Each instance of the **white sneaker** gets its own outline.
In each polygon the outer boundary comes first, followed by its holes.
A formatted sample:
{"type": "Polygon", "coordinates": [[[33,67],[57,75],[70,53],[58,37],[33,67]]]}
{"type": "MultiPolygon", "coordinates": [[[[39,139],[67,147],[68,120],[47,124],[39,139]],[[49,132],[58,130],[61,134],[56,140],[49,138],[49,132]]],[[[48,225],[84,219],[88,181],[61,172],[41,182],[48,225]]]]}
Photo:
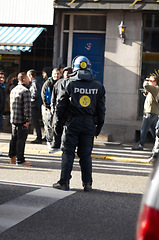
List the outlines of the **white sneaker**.
{"type": "Polygon", "coordinates": [[[61,148],[50,148],[52,149],[48,152],[50,153],[54,153],[61,150],[59,149],[61,148]]]}
{"type": "Polygon", "coordinates": [[[2,153],[0,150],[0,155],[1,157],[2,153]]]}
{"type": "Polygon", "coordinates": [[[47,147],[48,145],[49,150],[51,150],[52,142],[47,142],[47,147]]]}

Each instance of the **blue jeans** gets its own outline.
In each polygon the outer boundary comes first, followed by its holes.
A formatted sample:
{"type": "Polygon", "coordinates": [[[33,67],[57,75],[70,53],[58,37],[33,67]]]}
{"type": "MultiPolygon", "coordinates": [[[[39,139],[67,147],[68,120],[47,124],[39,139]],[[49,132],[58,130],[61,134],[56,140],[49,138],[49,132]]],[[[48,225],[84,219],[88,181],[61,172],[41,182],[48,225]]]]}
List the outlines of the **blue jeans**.
{"type": "Polygon", "coordinates": [[[143,119],[142,124],[140,135],[140,140],[139,142],[143,147],[144,145],[145,144],[148,132],[150,130],[153,137],[155,140],[155,134],[156,136],[155,131],[157,130],[155,130],[158,118],[158,115],[151,113],[147,113],[143,115],[143,119]]]}

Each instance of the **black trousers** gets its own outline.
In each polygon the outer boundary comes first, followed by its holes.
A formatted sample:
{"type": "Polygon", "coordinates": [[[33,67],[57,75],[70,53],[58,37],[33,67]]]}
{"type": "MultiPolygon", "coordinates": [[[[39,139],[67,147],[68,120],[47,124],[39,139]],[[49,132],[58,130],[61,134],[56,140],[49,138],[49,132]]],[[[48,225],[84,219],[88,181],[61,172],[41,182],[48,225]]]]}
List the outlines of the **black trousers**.
{"type": "Polygon", "coordinates": [[[81,177],[84,184],[88,183],[92,184],[92,161],[91,154],[93,146],[95,130],[93,119],[88,117],[73,117],[69,123],[68,121],[63,131],[61,148],[63,152],[62,156],[61,173],[61,177],[60,179],[61,183],[69,183],[69,181],[71,177],[71,173],[75,156],[75,151],[77,146],[77,153],[80,160],[79,161],[81,169],[82,176],[81,177]]]}
{"type": "Polygon", "coordinates": [[[25,162],[24,153],[25,148],[25,144],[28,134],[28,130],[23,124],[17,125],[12,124],[12,136],[10,142],[9,153],[9,157],[11,158],[15,156],[17,157],[17,163],[21,163],[25,162]]]}
{"type": "Polygon", "coordinates": [[[32,108],[32,123],[35,128],[37,136],[37,139],[40,140],[42,139],[41,126],[40,127],[39,114],[39,108],[33,107],[32,108]]]}

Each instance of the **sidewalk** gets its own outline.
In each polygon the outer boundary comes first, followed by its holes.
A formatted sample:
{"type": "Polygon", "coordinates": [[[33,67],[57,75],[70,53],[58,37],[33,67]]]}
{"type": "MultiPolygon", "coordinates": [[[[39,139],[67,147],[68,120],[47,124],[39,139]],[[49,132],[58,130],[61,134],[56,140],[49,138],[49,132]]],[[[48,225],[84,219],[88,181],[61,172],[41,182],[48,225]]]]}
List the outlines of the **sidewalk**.
{"type": "MultiPolygon", "coordinates": [[[[94,143],[94,147],[92,154],[92,158],[105,159],[107,159],[117,161],[137,162],[142,163],[148,163],[148,159],[151,154],[152,149],[154,144],[150,143],[145,145],[144,151],[132,151],[131,149],[134,143],[131,143],[123,144],[119,142],[107,142],[103,140],[105,139],[98,137],[100,138],[95,139],[94,143]],[[118,155],[114,154],[114,156],[109,154],[110,151],[115,152],[115,151],[119,151],[118,155]],[[128,153],[123,156],[123,152],[127,152],[128,153]],[[94,150],[95,148],[97,151],[94,150]]],[[[37,154],[56,155],[61,156],[62,152],[60,151],[55,152],[51,154],[49,154],[49,150],[47,144],[46,146],[46,141],[41,144],[31,144],[30,142],[34,140],[35,138],[34,134],[29,134],[27,140],[25,148],[25,153],[37,154]]],[[[8,152],[9,148],[9,144],[11,136],[11,134],[9,133],[2,133],[4,132],[0,133],[0,151],[8,152]]]]}

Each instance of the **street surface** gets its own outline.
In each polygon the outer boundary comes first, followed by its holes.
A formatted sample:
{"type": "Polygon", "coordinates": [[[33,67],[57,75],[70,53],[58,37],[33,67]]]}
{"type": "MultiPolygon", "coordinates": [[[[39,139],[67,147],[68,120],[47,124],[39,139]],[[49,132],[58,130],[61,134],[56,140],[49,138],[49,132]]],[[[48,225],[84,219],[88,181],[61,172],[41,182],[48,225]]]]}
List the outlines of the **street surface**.
{"type": "Polygon", "coordinates": [[[86,240],[90,239],[97,240],[103,240],[107,239],[112,240],[123,240],[127,239],[131,240],[135,240],[136,222],[142,196],[144,192],[148,177],[152,167],[148,162],[151,152],[152,146],[148,146],[144,151],[132,151],[129,144],[122,145],[117,143],[95,143],[92,156],[93,162],[93,191],[86,194],[83,190],[81,183],[81,176],[78,158],[75,159],[70,186],[70,191],[61,191],[52,188],[52,184],[58,181],[60,176],[61,154],[59,151],[49,155],[46,144],[32,145],[29,141],[35,138],[32,134],[27,141],[25,152],[26,160],[31,162],[32,165],[28,167],[12,165],[9,162],[8,154],[10,134],[1,134],[0,143],[0,149],[4,154],[0,158],[0,240],[10,240],[17,239],[30,240],[86,240]]]}
{"type": "Polygon", "coordinates": [[[0,158],[0,240],[7,240],[19,239],[28,240],[53,240],[91,240],[103,240],[107,239],[112,240],[135,240],[136,221],[142,196],[152,167],[147,160],[151,153],[150,147],[144,151],[131,151],[129,146],[96,145],[93,150],[93,188],[92,192],[84,193],[81,183],[81,176],[78,158],[75,159],[70,186],[70,191],[61,191],[52,188],[52,184],[58,181],[60,176],[61,153],[48,154],[47,146],[43,145],[34,146],[28,143],[26,147],[26,160],[32,163],[30,167],[18,166],[9,164],[8,151],[7,151],[9,140],[3,136],[0,141],[0,147],[3,151],[3,155],[0,158]]]}

